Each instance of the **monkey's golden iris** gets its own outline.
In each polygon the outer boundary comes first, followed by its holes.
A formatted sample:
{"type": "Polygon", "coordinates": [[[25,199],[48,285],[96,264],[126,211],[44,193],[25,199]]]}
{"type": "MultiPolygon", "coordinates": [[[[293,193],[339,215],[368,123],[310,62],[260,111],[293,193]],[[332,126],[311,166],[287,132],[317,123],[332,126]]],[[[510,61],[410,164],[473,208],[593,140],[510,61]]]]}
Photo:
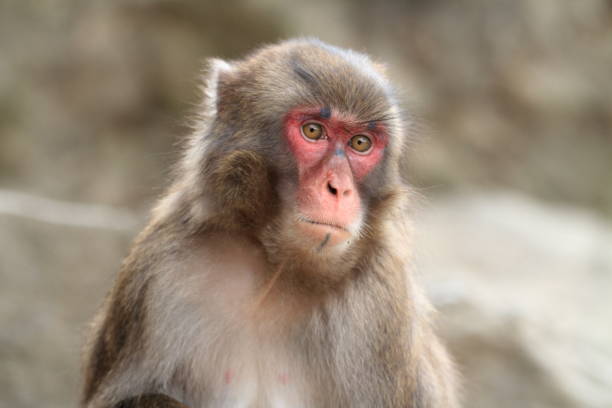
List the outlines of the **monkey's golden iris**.
{"type": "Polygon", "coordinates": [[[351,147],[352,148],[358,152],[363,153],[369,151],[372,145],[371,139],[364,135],[356,135],[351,138],[349,143],[351,147]]]}
{"type": "Polygon", "coordinates": [[[320,124],[311,122],[312,123],[307,123],[302,126],[302,132],[304,136],[308,139],[312,140],[316,140],[320,139],[323,135],[323,129],[321,125],[320,124]]]}

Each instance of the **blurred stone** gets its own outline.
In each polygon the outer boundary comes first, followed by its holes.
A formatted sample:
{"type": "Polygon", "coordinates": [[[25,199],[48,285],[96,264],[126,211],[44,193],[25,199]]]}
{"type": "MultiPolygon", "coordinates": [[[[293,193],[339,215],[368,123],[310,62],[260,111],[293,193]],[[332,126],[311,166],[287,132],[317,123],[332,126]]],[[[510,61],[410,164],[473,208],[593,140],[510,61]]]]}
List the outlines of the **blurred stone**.
{"type": "Polygon", "coordinates": [[[612,329],[610,318],[612,309],[612,225],[585,211],[569,207],[547,205],[519,195],[500,193],[468,196],[439,201],[421,213],[417,229],[418,261],[419,269],[439,310],[440,326],[465,377],[466,407],[475,408],[505,407],[546,408],[604,408],[612,406],[612,329]]]}
{"type": "Polygon", "coordinates": [[[590,78],[580,71],[571,69],[562,61],[556,61],[552,60],[541,66],[526,63],[520,66],[514,65],[509,71],[503,73],[507,91],[517,98],[517,102],[527,109],[534,110],[545,117],[583,114],[599,103],[600,91],[590,78]]]}
{"type": "Polygon", "coordinates": [[[105,292],[110,286],[123,256],[127,253],[131,234],[114,230],[67,227],[0,214],[0,407],[27,408],[41,406],[56,408],[75,406],[79,397],[80,367],[79,358],[86,326],[101,303],[105,292]]]}
{"type": "Polygon", "coordinates": [[[50,3],[33,0],[10,0],[0,3],[0,160],[0,186],[40,193],[51,197],[135,207],[157,195],[171,163],[177,156],[176,141],[187,133],[190,111],[200,97],[198,88],[206,57],[234,58],[265,42],[276,41],[282,34],[280,22],[264,10],[245,0],[234,2],[156,0],[152,1],[123,0],[114,2],[61,0],[50,3]]]}

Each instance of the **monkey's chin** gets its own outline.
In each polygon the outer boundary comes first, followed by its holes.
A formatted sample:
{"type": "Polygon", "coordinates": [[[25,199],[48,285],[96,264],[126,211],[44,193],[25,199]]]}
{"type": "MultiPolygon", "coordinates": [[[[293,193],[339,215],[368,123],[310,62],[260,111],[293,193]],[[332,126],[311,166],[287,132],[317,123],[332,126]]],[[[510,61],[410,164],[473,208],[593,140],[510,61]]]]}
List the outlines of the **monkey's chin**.
{"type": "Polygon", "coordinates": [[[300,221],[298,226],[305,239],[312,243],[314,249],[318,252],[322,252],[329,249],[339,249],[344,248],[349,245],[352,234],[348,230],[334,226],[325,224],[306,221],[300,221]]]}

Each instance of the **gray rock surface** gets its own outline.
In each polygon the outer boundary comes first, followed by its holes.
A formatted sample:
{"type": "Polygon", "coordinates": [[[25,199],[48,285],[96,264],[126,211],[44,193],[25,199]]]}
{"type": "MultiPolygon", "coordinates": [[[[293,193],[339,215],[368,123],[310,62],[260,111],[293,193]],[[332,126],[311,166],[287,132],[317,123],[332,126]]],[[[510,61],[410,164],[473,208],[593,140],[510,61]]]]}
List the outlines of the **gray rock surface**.
{"type": "Polygon", "coordinates": [[[603,408],[612,406],[612,226],[586,211],[541,203],[518,195],[499,193],[436,201],[422,213],[417,230],[420,269],[431,296],[439,309],[440,327],[465,375],[466,407],[603,408]]]}
{"type": "Polygon", "coordinates": [[[57,225],[24,218],[0,214],[0,407],[24,408],[39,407],[61,408],[75,405],[78,397],[79,369],[79,356],[86,325],[101,302],[123,257],[127,252],[131,235],[122,231],[57,225]]]}

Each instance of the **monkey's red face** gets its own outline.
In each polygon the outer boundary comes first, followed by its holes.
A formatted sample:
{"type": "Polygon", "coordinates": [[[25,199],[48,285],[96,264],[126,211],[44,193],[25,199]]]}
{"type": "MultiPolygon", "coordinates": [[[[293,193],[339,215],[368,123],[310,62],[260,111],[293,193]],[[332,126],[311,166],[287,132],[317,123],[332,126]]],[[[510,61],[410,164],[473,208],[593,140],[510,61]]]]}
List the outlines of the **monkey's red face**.
{"type": "Polygon", "coordinates": [[[287,115],[285,123],[285,134],[291,151],[295,158],[298,170],[298,184],[296,197],[297,227],[304,237],[312,241],[319,250],[326,246],[333,247],[347,243],[359,233],[363,221],[364,205],[359,193],[358,185],[375,167],[382,159],[387,141],[387,136],[383,127],[372,122],[368,123],[359,122],[353,118],[332,113],[329,108],[305,109],[294,109],[287,115]]]}

